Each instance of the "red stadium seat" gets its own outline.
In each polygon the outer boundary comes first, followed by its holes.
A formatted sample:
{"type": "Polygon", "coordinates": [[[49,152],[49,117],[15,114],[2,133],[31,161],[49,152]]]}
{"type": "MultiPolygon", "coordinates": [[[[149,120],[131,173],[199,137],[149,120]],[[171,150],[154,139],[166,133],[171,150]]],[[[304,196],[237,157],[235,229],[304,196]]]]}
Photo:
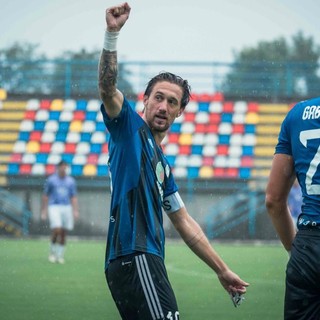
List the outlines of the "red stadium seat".
{"type": "Polygon", "coordinates": [[[241,158],[241,167],[251,167],[249,168],[253,167],[253,159],[254,158],[245,156],[241,158]]]}
{"type": "Polygon", "coordinates": [[[30,164],[21,164],[20,167],[19,173],[22,174],[30,174],[32,169],[32,165],[30,164]]]}
{"type": "Polygon", "coordinates": [[[226,175],[229,177],[233,177],[235,178],[239,176],[239,172],[238,168],[227,168],[226,171],[226,175]]]}
{"type": "Polygon", "coordinates": [[[51,101],[49,100],[41,100],[40,105],[40,109],[42,109],[49,110],[51,105],[51,101]]]}
{"type": "Polygon", "coordinates": [[[213,94],[212,97],[212,101],[222,101],[224,100],[224,96],[223,93],[219,92],[217,92],[213,94]]]}
{"type": "Polygon", "coordinates": [[[78,120],[83,121],[85,118],[85,112],[83,111],[74,111],[73,114],[73,120],[78,120]]]}
{"type": "Polygon", "coordinates": [[[12,155],[11,153],[10,159],[10,163],[21,163],[22,159],[22,154],[20,153],[13,153],[12,155]]]}
{"type": "Polygon", "coordinates": [[[42,143],[41,145],[40,143],[40,148],[39,152],[42,153],[50,153],[51,149],[51,145],[53,144],[50,143],[42,143]]]}
{"type": "Polygon", "coordinates": [[[179,134],[177,133],[169,133],[168,136],[168,143],[178,143],[179,139],[179,134]]]}
{"type": "Polygon", "coordinates": [[[39,141],[41,140],[42,132],[40,131],[32,131],[30,134],[30,138],[28,139],[35,141],[39,141]]]}
{"type": "Polygon", "coordinates": [[[217,133],[218,131],[218,124],[210,124],[206,126],[206,133],[217,133]]]}
{"type": "Polygon", "coordinates": [[[214,177],[223,177],[225,176],[225,172],[224,168],[214,168],[214,177]]]}
{"type": "Polygon", "coordinates": [[[192,124],[195,120],[195,113],[193,113],[185,112],[184,115],[184,122],[192,122],[192,124]]]}
{"type": "Polygon", "coordinates": [[[248,112],[256,112],[258,111],[258,107],[259,107],[257,103],[253,102],[249,102],[248,105],[248,112]]]}
{"type": "Polygon", "coordinates": [[[27,110],[29,111],[26,111],[24,115],[24,119],[30,120],[34,120],[35,119],[36,111],[32,110],[27,110]]]}
{"type": "Polygon", "coordinates": [[[65,144],[65,148],[64,152],[67,153],[74,154],[76,151],[77,144],[73,143],[67,143],[65,144]]]}
{"type": "Polygon", "coordinates": [[[179,155],[190,155],[191,153],[191,149],[190,145],[181,145],[179,148],[179,155]]]}
{"type": "Polygon", "coordinates": [[[239,133],[243,134],[244,132],[244,125],[240,124],[234,124],[232,127],[232,132],[233,134],[238,133],[239,133]]]}
{"type": "Polygon", "coordinates": [[[218,145],[217,148],[217,154],[220,155],[227,155],[228,153],[229,146],[227,145],[218,145]]]}
{"type": "Polygon", "coordinates": [[[54,173],[56,170],[56,166],[52,164],[49,164],[45,166],[45,171],[46,175],[50,175],[54,173]]]}
{"type": "Polygon", "coordinates": [[[87,162],[88,164],[92,164],[97,165],[98,163],[98,158],[99,158],[98,154],[89,154],[87,158],[87,162]]]}
{"type": "Polygon", "coordinates": [[[221,115],[217,113],[210,113],[209,118],[209,123],[212,124],[219,124],[221,121],[221,115]]]}
{"type": "Polygon", "coordinates": [[[213,166],[213,159],[214,158],[210,157],[203,156],[202,161],[202,165],[205,166],[213,166]]]}
{"type": "Polygon", "coordinates": [[[233,113],[234,111],[234,107],[233,102],[225,102],[223,105],[223,112],[226,113],[233,113]]]}
{"type": "Polygon", "coordinates": [[[206,133],[207,131],[207,129],[208,125],[206,124],[201,123],[197,123],[195,127],[195,132],[198,133],[206,133]]]}

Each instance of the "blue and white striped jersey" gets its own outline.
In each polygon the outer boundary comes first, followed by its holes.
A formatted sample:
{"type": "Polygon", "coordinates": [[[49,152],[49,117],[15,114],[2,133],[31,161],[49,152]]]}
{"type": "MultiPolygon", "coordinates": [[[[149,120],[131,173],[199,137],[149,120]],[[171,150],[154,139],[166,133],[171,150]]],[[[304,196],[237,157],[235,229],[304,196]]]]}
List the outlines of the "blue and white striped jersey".
{"type": "Polygon", "coordinates": [[[110,261],[120,256],[131,254],[137,251],[151,253],[164,258],[164,246],[165,240],[162,211],[163,199],[176,192],[178,188],[175,182],[168,162],[162,152],[161,148],[157,146],[149,128],[142,118],[133,110],[128,101],[124,99],[122,109],[118,117],[111,120],[106,113],[103,104],[101,108],[104,122],[110,134],[109,144],[109,171],[111,182],[111,199],[110,218],[107,243],[105,268],[107,268],[110,261]]]}

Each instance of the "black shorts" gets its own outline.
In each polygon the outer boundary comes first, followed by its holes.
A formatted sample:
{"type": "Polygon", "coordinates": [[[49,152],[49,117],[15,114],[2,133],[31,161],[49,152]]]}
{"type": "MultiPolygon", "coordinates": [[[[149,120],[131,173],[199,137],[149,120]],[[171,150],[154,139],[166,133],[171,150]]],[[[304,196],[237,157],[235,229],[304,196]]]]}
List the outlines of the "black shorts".
{"type": "Polygon", "coordinates": [[[320,229],[309,229],[307,230],[299,230],[294,240],[291,253],[291,257],[287,265],[286,276],[285,307],[284,310],[284,320],[320,320],[320,229]]]}
{"type": "Polygon", "coordinates": [[[106,272],[106,279],[113,298],[116,304],[122,319],[131,320],[168,319],[179,320],[179,314],[176,299],[167,274],[163,259],[153,254],[142,253],[138,253],[118,258],[110,263],[106,272]]]}

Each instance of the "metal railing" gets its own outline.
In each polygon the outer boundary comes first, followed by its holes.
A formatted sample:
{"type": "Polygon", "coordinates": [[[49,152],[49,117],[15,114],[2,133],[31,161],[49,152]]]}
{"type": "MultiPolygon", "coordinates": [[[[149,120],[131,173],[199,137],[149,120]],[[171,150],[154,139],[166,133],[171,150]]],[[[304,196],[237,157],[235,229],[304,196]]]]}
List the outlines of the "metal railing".
{"type": "MultiPolygon", "coordinates": [[[[281,63],[255,62],[241,64],[217,62],[145,61],[119,61],[119,73],[118,86],[127,95],[137,95],[144,91],[147,82],[155,75],[161,71],[169,71],[177,74],[188,80],[194,93],[208,93],[221,92],[227,97],[237,99],[254,98],[252,99],[277,100],[290,99],[294,100],[317,95],[320,82],[319,73],[320,69],[319,65],[305,62],[285,62],[281,63]]],[[[46,96],[62,98],[98,98],[97,80],[98,60],[4,60],[0,60],[0,86],[8,91],[9,95],[20,96],[46,96]]]]}
{"type": "Polygon", "coordinates": [[[214,206],[207,215],[205,225],[206,233],[209,239],[213,239],[230,232],[243,223],[247,223],[246,227],[247,229],[245,233],[249,239],[255,238],[256,234],[256,215],[266,212],[264,208],[265,194],[261,192],[246,190],[244,189],[235,194],[226,197],[214,205],[214,206]]]}
{"type": "Polygon", "coordinates": [[[9,192],[1,188],[0,189],[0,219],[7,230],[12,231],[10,232],[20,233],[24,235],[29,235],[29,222],[32,214],[27,208],[24,202],[19,198],[13,195],[9,192]]]}

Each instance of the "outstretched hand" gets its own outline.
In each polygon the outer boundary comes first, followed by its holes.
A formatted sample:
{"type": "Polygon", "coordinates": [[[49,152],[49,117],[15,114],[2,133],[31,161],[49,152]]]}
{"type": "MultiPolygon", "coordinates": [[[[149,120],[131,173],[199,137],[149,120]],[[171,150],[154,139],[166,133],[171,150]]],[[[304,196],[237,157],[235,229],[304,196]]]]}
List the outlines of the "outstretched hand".
{"type": "Polygon", "coordinates": [[[242,294],[246,293],[246,289],[249,285],[250,284],[244,281],[236,274],[230,270],[228,270],[220,274],[218,274],[218,278],[221,284],[228,293],[238,293],[242,294]]]}
{"type": "Polygon", "coordinates": [[[118,32],[123,26],[129,17],[130,11],[131,9],[127,2],[123,3],[123,4],[108,8],[106,11],[106,16],[107,30],[111,32],[118,32]]]}

